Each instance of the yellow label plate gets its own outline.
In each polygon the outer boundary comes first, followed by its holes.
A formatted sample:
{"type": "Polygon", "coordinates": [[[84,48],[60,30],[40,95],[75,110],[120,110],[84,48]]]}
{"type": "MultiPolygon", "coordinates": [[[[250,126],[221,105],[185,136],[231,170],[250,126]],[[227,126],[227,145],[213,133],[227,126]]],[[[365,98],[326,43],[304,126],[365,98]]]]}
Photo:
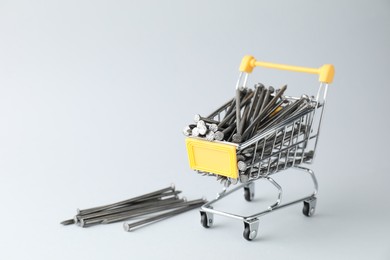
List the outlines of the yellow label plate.
{"type": "Polygon", "coordinates": [[[237,179],[238,177],[237,161],[236,156],[236,146],[231,144],[227,144],[215,142],[211,142],[194,138],[185,138],[186,145],[189,162],[191,168],[196,170],[213,173],[224,176],[237,179]]]}

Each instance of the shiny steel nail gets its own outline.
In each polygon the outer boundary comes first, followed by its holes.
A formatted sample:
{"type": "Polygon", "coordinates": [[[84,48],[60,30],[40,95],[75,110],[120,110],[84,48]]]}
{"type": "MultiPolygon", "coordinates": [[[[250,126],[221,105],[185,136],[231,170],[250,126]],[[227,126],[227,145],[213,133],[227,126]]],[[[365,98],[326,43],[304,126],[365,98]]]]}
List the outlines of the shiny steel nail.
{"type": "Polygon", "coordinates": [[[88,214],[90,213],[97,212],[102,210],[107,209],[134,202],[153,196],[161,194],[167,191],[174,191],[175,189],[174,183],[173,185],[172,183],[169,187],[162,189],[146,194],[136,197],[118,202],[98,207],[80,210],[78,208],[77,211],[78,215],[88,214]]]}
{"type": "Polygon", "coordinates": [[[197,208],[207,202],[203,199],[191,205],[164,213],[153,217],[147,218],[147,219],[132,223],[124,223],[123,227],[125,231],[131,231],[137,227],[145,225],[153,222],[171,217],[185,212],[193,209],[197,208]]]}

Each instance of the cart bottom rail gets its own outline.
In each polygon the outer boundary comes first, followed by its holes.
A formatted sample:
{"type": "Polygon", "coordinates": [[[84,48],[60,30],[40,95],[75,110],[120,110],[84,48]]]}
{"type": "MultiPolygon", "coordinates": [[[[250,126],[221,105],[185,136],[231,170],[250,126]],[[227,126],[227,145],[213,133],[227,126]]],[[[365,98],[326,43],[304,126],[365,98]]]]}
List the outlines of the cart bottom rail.
{"type": "Polygon", "coordinates": [[[286,203],[282,203],[283,189],[275,180],[268,176],[263,178],[269,181],[278,191],[277,199],[274,204],[270,205],[267,209],[249,216],[243,216],[215,209],[211,206],[218,201],[244,187],[244,196],[247,201],[253,200],[255,187],[254,181],[239,185],[229,191],[225,188],[219,193],[215,199],[203,205],[200,210],[201,218],[201,223],[203,227],[208,228],[212,226],[214,222],[214,214],[232,218],[243,221],[244,223],[244,230],[243,234],[244,238],[250,241],[254,239],[258,234],[259,218],[262,216],[277,210],[302,202],[304,203],[303,214],[308,217],[312,217],[315,211],[318,188],[318,183],[313,170],[300,166],[294,166],[293,168],[306,172],[310,175],[314,186],[313,192],[309,195],[286,203]]]}

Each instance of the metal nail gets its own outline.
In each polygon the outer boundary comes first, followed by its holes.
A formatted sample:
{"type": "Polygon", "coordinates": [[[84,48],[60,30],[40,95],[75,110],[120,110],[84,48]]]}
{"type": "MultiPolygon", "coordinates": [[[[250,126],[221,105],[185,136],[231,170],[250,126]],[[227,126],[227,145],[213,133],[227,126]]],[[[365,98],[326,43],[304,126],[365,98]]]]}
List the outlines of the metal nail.
{"type": "Polygon", "coordinates": [[[194,117],[194,122],[197,123],[200,121],[204,121],[206,123],[214,124],[218,124],[221,123],[217,121],[210,118],[207,118],[203,117],[198,114],[197,113],[194,117]]]}
{"type": "Polygon", "coordinates": [[[126,204],[132,203],[144,199],[157,195],[161,194],[167,191],[174,191],[175,189],[174,183],[173,185],[172,183],[169,187],[162,189],[146,194],[129,199],[110,204],[98,207],[91,208],[82,210],[78,209],[77,210],[78,215],[88,214],[91,213],[96,212],[115,207],[126,204]]]}
{"type": "Polygon", "coordinates": [[[212,131],[208,131],[206,135],[206,140],[211,141],[213,141],[215,137],[215,133],[212,131]]]}
{"type": "Polygon", "coordinates": [[[236,133],[234,135],[233,133],[232,140],[234,143],[240,143],[242,140],[242,136],[240,134],[236,133]]]}
{"type": "MultiPolygon", "coordinates": [[[[256,129],[258,124],[267,112],[268,109],[272,107],[272,105],[274,105],[287,88],[287,85],[285,85],[276,93],[272,100],[270,100],[266,106],[261,108],[259,114],[253,121],[246,129],[243,134],[243,138],[245,139],[249,139],[252,136],[254,129],[256,129]],[[252,133],[251,135],[248,134],[252,133]]],[[[269,94],[269,90],[267,90],[265,95],[265,99],[267,99],[269,94]]]]}
{"type": "Polygon", "coordinates": [[[254,88],[255,88],[254,97],[253,95],[253,100],[250,105],[250,111],[248,116],[248,120],[251,121],[258,103],[259,103],[259,96],[261,92],[264,88],[264,87],[261,83],[257,83],[259,84],[256,84],[254,88]]]}
{"type": "Polygon", "coordinates": [[[152,214],[150,213],[155,213],[164,211],[176,208],[180,208],[193,205],[193,204],[198,203],[200,202],[196,201],[186,201],[188,202],[184,202],[165,206],[151,208],[143,210],[140,210],[136,212],[132,212],[127,214],[120,214],[116,216],[110,217],[102,220],[101,224],[108,224],[120,221],[126,220],[132,218],[152,214]]]}
{"type": "Polygon", "coordinates": [[[215,132],[214,137],[215,140],[222,141],[224,137],[224,133],[220,131],[216,131],[218,132],[215,132]]]}
{"type": "Polygon", "coordinates": [[[237,166],[240,171],[245,171],[247,168],[247,164],[243,161],[238,161],[237,166]]]}
{"type": "Polygon", "coordinates": [[[218,125],[216,124],[211,124],[208,126],[209,130],[210,130],[214,132],[217,132],[218,130],[218,125]]]}
{"type": "Polygon", "coordinates": [[[189,126],[185,126],[187,127],[184,127],[183,132],[184,135],[186,136],[190,136],[192,132],[192,130],[189,126]]]}
{"type": "Polygon", "coordinates": [[[125,231],[131,231],[137,227],[142,226],[146,224],[171,217],[199,207],[201,205],[207,202],[203,199],[198,202],[197,203],[187,207],[181,208],[155,216],[137,222],[131,223],[126,223],[126,221],[123,225],[125,231]]]}
{"type": "Polygon", "coordinates": [[[241,121],[237,130],[237,133],[240,135],[242,135],[243,130],[246,124],[248,115],[249,115],[250,110],[250,106],[248,105],[246,106],[245,107],[244,112],[242,116],[241,121]]]}
{"type": "Polygon", "coordinates": [[[199,136],[199,129],[196,127],[192,129],[192,134],[191,132],[192,136],[196,137],[199,136]]]}
{"type": "Polygon", "coordinates": [[[68,225],[75,224],[75,220],[73,219],[67,219],[69,220],[65,220],[60,223],[60,224],[64,225],[68,225]]]}
{"type": "Polygon", "coordinates": [[[134,205],[117,208],[94,213],[82,216],[82,219],[88,219],[100,217],[113,215],[114,214],[121,213],[144,208],[149,208],[159,206],[167,205],[184,202],[184,199],[171,198],[169,199],[160,200],[154,201],[147,201],[137,204],[134,205]]]}
{"type": "Polygon", "coordinates": [[[159,212],[166,209],[175,208],[179,207],[185,203],[186,203],[184,199],[174,203],[163,205],[156,205],[152,207],[151,206],[144,208],[142,208],[134,209],[122,212],[114,213],[104,216],[99,216],[91,218],[81,218],[79,223],[81,227],[87,227],[98,224],[107,224],[135,217],[137,217],[150,214],[152,213],[159,212]]]}
{"type": "MultiPolygon", "coordinates": [[[[199,135],[205,135],[207,132],[207,127],[204,125],[198,125],[197,130],[198,128],[199,135]]],[[[198,121],[201,122],[203,121],[198,121]]]]}
{"type": "MultiPolygon", "coordinates": [[[[235,119],[236,119],[236,108],[234,108],[233,111],[226,115],[224,119],[218,124],[218,127],[224,127],[230,120],[235,119]]],[[[240,102],[240,109],[246,105],[250,102],[253,95],[254,94],[253,91],[248,91],[246,95],[243,98],[242,102],[240,102]]]]}
{"type": "Polygon", "coordinates": [[[266,90],[264,85],[260,84],[262,85],[258,87],[260,88],[259,92],[260,91],[258,98],[258,102],[257,100],[256,106],[254,110],[254,112],[250,120],[250,122],[254,121],[255,117],[260,113],[260,111],[266,90]]]}

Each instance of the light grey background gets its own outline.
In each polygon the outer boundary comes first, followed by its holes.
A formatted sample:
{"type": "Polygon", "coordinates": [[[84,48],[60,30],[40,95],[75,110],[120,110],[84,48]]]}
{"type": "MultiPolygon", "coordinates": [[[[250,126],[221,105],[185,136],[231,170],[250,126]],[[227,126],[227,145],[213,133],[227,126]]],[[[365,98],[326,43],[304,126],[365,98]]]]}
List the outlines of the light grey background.
{"type": "MultiPolygon", "coordinates": [[[[390,1],[367,1],[63,1],[2,1],[0,5],[0,197],[1,206],[0,259],[236,259],[241,258],[284,259],[390,259],[389,158],[388,115],[390,40],[390,1]],[[119,200],[167,186],[172,182],[190,199],[205,196],[212,199],[222,187],[213,179],[196,175],[189,169],[181,129],[190,122],[195,113],[205,114],[234,95],[234,87],[238,74],[238,66],[244,54],[251,54],[260,60],[315,67],[332,62],[336,68],[335,82],[329,87],[328,104],[317,158],[313,167],[319,179],[320,189],[316,216],[310,219],[303,216],[300,205],[265,216],[260,223],[260,234],[254,242],[247,242],[242,238],[243,224],[237,221],[216,216],[216,226],[208,231],[200,226],[198,213],[193,211],[130,233],[123,232],[121,223],[84,229],[75,226],[63,227],[58,222],[73,216],[77,207],[84,208],[119,200]]],[[[290,94],[315,93],[318,79],[312,76],[260,69],[253,72],[251,83],[260,82],[277,86],[288,82],[290,94]]],[[[241,193],[234,196],[224,206],[236,210],[256,210],[265,197],[271,199],[275,193],[260,181],[257,185],[257,200],[251,204],[243,200],[241,193]]],[[[277,177],[286,188],[293,187],[292,192],[308,192],[310,185],[293,172],[287,171],[277,177]]]]}

